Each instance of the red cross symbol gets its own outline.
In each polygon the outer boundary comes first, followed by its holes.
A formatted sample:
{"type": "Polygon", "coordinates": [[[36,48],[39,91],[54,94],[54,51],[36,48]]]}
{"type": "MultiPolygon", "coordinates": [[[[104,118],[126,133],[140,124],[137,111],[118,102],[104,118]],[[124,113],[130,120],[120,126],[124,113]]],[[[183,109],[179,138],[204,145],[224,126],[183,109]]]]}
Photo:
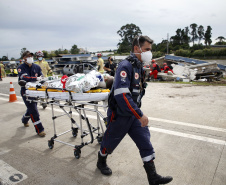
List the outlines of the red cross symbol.
{"type": "Polygon", "coordinates": [[[128,74],[124,71],[121,71],[120,76],[125,78],[127,75],[128,74]]]}

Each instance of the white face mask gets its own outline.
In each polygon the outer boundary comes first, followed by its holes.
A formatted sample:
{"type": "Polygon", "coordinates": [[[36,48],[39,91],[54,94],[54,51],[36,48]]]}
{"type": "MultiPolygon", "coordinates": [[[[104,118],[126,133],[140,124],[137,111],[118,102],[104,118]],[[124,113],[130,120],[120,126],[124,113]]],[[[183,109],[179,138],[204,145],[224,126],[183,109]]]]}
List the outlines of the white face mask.
{"type": "Polygon", "coordinates": [[[29,64],[35,63],[34,62],[33,57],[28,57],[26,62],[29,64]]]}
{"type": "Polygon", "coordinates": [[[138,40],[138,42],[139,48],[141,52],[142,53],[133,53],[136,54],[140,54],[141,56],[141,60],[143,63],[143,65],[150,65],[151,64],[152,56],[152,52],[150,51],[142,52],[141,48],[139,44],[139,36],[137,40],[138,40]]]}
{"type": "Polygon", "coordinates": [[[42,61],[43,57],[38,57],[38,60],[41,61],[42,61]]]}
{"type": "Polygon", "coordinates": [[[141,59],[143,63],[143,65],[150,65],[151,64],[152,56],[152,52],[150,51],[145,51],[147,52],[142,52],[141,55],[141,59]]]}

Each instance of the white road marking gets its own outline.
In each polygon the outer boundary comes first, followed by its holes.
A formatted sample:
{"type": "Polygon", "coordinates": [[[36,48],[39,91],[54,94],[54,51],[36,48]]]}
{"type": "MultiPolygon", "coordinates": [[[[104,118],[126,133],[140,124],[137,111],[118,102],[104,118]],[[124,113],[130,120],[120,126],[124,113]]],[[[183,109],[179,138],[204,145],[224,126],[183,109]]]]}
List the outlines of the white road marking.
{"type": "Polygon", "coordinates": [[[10,149],[2,148],[0,148],[0,155],[2,155],[11,151],[10,149]]]}
{"type": "MultiPolygon", "coordinates": [[[[9,97],[9,94],[0,93],[0,95],[9,97]]],[[[20,96],[18,96],[16,97],[22,99],[22,97],[20,96]]]]}
{"type": "Polygon", "coordinates": [[[180,125],[183,126],[193,127],[198,128],[210,130],[224,132],[226,132],[226,129],[215,127],[201,125],[190,123],[176,121],[163,119],[160,118],[148,117],[149,120],[163,122],[174,124],[180,125]]]}
{"type": "Polygon", "coordinates": [[[27,175],[24,174],[14,168],[8,164],[1,160],[0,161],[0,184],[14,185],[15,184],[19,183],[24,180],[27,179],[27,175]]]}
{"type": "MultiPolygon", "coordinates": [[[[168,130],[154,127],[150,127],[150,130],[153,131],[159,132],[172,135],[188,138],[203,141],[213,143],[215,144],[226,145],[226,141],[222,140],[219,140],[207,137],[194,135],[168,130]]],[[[213,127],[201,125],[189,123],[175,121],[158,118],[148,117],[149,119],[150,120],[164,122],[185,126],[187,126],[197,128],[206,129],[215,131],[226,132],[226,129],[215,127],[213,127]]],[[[92,115],[88,115],[86,116],[92,119],[97,119],[97,117],[92,115]]],[[[54,107],[54,111],[60,112],[64,112],[61,109],[55,108],[54,107]]],[[[25,103],[21,102],[17,101],[12,103],[24,104],[25,103]]],[[[0,100],[6,100],[5,98],[1,98],[0,96],[0,100]]],[[[50,106],[45,109],[50,110],[51,110],[50,106]]],[[[74,115],[78,115],[78,113],[76,112],[72,114],[74,115]]]]}
{"type": "Polygon", "coordinates": [[[185,133],[180,133],[182,132],[173,131],[159,128],[151,127],[149,129],[150,131],[154,131],[163,133],[171,135],[183,137],[197,140],[208,142],[221,145],[226,145],[226,141],[222,140],[215,139],[207,137],[194,135],[185,133]]]}

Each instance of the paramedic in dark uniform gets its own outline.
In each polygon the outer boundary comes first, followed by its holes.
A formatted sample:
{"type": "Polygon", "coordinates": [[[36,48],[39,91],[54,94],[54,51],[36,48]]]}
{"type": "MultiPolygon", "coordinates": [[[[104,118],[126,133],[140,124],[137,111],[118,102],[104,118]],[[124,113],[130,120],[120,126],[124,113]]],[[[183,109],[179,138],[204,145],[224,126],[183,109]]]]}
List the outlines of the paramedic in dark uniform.
{"type": "Polygon", "coordinates": [[[28,52],[30,51],[25,51],[22,56],[23,58],[24,63],[19,66],[17,70],[18,70],[19,77],[18,81],[21,86],[21,95],[25,104],[27,108],[26,112],[23,116],[22,118],[22,122],[26,128],[27,127],[29,126],[28,122],[31,117],[31,119],[34,125],[35,129],[37,133],[40,137],[44,137],[46,135],[44,131],[44,127],[43,127],[39,117],[39,113],[37,107],[37,102],[34,102],[26,101],[26,97],[22,95],[26,94],[25,93],[25,83],[27,82],[31,82],[40,81],[42,74],[40,66],[39,66],[36,64],[34,64],[33,55],[33,53],[28,52]]]}
{"type": "Polygon", "coordinates": [[[158,175],[155,169],[154,161],[155,157],[155,153],[152,145],[150,141],[150,132],[148,128],[148,117],[139,109],[140,102],[139,102],[141,93],[144,87],[144,80],[142,80],[144,75],[143,71],[142,66],[150,64],[152,57],[151,48],[153,41],[149,37],[145,36],[136,36],[133,42],[132,48],[132,52],[128,58],[119,63],[115,76],[115,80],[109,96],[108,103],[109,108],[107,114],[107,128],[104,135],[98,155],[97,166],[103,175],[111,175],[112,173],[106,162],[107,156],[109,153],[110,155],[128,132],[129,135],[136,144],[139,150],[141,158],[144,164],[144,168],[147,174],[149,184],[153,185],[162,184],[166,184],[173,180],[171,176],[163,177],[158,175]]]}

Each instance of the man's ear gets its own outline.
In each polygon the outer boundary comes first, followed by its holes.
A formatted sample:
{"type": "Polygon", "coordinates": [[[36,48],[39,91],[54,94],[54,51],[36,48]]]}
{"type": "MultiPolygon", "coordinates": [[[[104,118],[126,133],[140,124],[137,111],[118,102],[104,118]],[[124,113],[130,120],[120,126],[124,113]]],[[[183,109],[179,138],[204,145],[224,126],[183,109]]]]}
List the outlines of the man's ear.
{"type": "Polygon", "coordinates": [[[134,53],[138,53],[139,51],[139,47],[135,45],[134,48],[134,53]]]}

